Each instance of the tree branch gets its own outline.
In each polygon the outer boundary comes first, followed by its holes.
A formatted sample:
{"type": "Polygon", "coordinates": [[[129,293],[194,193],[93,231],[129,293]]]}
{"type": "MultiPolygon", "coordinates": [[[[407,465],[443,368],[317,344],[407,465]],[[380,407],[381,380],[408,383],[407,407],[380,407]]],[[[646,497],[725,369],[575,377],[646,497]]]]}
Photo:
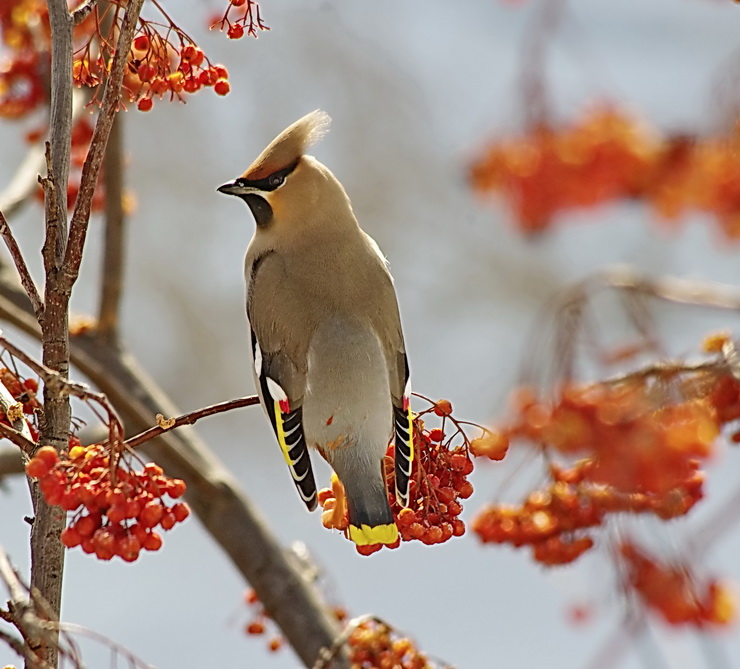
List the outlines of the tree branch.
{"type": "Polygon", "coordinates": [[[105,232],[101,274],[102,280],[98,317],[98,335],[108,341],[115,342],[118,338],[118,322],[123,282],[126,223],[123,208],[123,172],[122,117],[117,115],[112,126],[105,154],[103,169],[105,192],[105,232]]]}
{"type": "Polygon", "coordinates": [[[0,212],[0,234],[3,238],[16,267],[21,282],[32,304],[35,315],[40,320],[43,313],[44,306],[35,284],[31,276],[21,251],[14,237],[6,219],[1,210],[0,212]]]}
{"type": "Polygon", "coordinates": [[[161,414],[157,414],[156,418],[158,425],[127,439],[124,443],[128,448],[134,448],[160,435],[169,430],[186,425],[191,425],[202,418],[214,415],[235,409],[259,404],[259,399],[256,395],[226,401],[184,414],[176,418],[164,419],[161,414]]]}

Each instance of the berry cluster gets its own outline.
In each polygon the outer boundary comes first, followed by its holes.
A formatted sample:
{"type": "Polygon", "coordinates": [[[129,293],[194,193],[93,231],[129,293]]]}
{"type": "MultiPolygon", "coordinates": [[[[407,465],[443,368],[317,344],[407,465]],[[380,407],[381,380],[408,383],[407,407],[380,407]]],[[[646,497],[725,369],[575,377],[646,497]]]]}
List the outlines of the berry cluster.
{"type": "Polygon", "coordinates": [[[586,458],[567,470],[553,463],[548,470],[552,483],[542,489],[531,492],[522,505],[488,505],[481,510],[474,520],[473,529],[483,543],[507,543],[516,547],[530,546],[535,560],[549,566],[571,563],[594,546],[594,539],[584,530],[602,525],[608,514],[623,513],[651,513],[663,519],[668,519],[685,514],[702,496],[703,475],[697,471],[690,483],[665,496],[653,494],[621,492],[612,487],[594,483],[588,479],[593,467],[593,461],[586,458]]]}
{"type": "Polygon", "coordinates": [[[673,220],[692,209],[707,212],[716,218],[725,236],[731,239],[740,238],[740,173],[735,167],[737,149],[740,142],[740,131],[729,137],[699,137],[687,135],[660,137],[635,118],[611,106],[602,105],[591,109],[573,123],[557,127],[546,125],[531,128],[522,136],[492,143],[471,167],[470,178],[474,189],[480,193],[499,192],[510,205],[520,228],[527,234],[540,232],[549,227],[558,213],[570,209],[591,206],[621,198],[640,198],[664,219],[673,220]]]}
{"type": "Polygon", "coordinates": [[[211,63],[200,48],[181,30],[172,23],[166,33],[162,34],[149,23],[143,23],[140,32],[133,41],[128,70],[124,78],[123,86],[131,101],[137,101],[138,110],[149,111],[153,106],[153,98],[168,95],[170,99],[182,99],[183,93],[194,93],[203,88],[210,87],[219,95],[227,95],[230,90],[227,71],[224,66],[211,63]],[[173,43],[173,35],[177,38],[178,44],[173,43]]]}
{"type": "Polygon", "coordinates": [[[671,389],[664,383],[653,383],[639,375],[621,383],[598,383],[587,385],[563,384],[553,402],[539,401],[533,392],[525,388],[517,392],[514,409],[515,415],[513,422],[505,431],[510,438],[518,437],[558,456],[587,455],[592,462],[585,475],[590,482],[610,486],[620,492],[665,495],[682,486],[693,487],[698,462],[711,454],[719,429],[716,410],[706,397],[671,398],[671,389]]]}
{"type": "MultiPolygon", "coordinates": [[[[414,443],[415,453],[410,484],[409,507],[400,507],[393,492],[389,492],[389,499],[400,537],[400,541],[387,547],[395,548],[403,541],[417,540],[429,545],[446,542],[454,536],[463,536],[466,526],[459,516],[462,510],[461,501],[473,495],[473,487],[467,477],[473,472],[473,464],[468,453],[472,443],[463,430],[463,424],[452,417],[452,406],[446,399],[435,402],[429,401],[429,408],[414,418],[414,443]],[[425,423],[424,416],[441,418],[439,427],[429,428],[425,423]]],[[[340,481],[333,476],[332,487],[319,491],[318,500],[323,509],[322,522],[327,528],[345,531],[348,524],[346,502],[340,481]]],[[[394,454],[395,446],[390,444],[384,463],[387,489],[395,492],[394,454]]],[[[381,544],[355,547],[360,554],[369,555],[381,549],[381,544]]]]}
{"type": "Polygon", "coordinates": [[[254,0],[230,0],[222,17],[214,22],[211,28],[218,27],[222,31],[226,28],[228,39],[238,39],[244,36],[245,33],[255,38],[258,36],[258,31],[269,30],[269,27],[262,21],[259,4],[254,0]]]}
{"type": "Polygon", "coordinates": [[[619,555],[625,567],[624,587],[628,593],[635,592],[647,607],[657,612],[671,625],[689,625],[700,628],[710,625],[720,626],[729,624],[734,616],[734,606],[731,595],[726,586],[714,579],[702,585],[698,583],[690,567],[685,564],[667,564],[649,555],[632,543],[626,542],[619,547],[619,555]]]}
{"type": "Polygon", "coordinates": [[[370,619],[363,622],[354,629],[348,639],[351,666],[355,669],[430,669],[434,666],[425,654],[420,651],[411,639],[400,635],[390,626],[374,619],[370,619]]]}
{"type": "MultiPolygon", "coordinates": [[[[142,18],[129,55],[122,89],[141,111],[151,110],[154,97],[183,100],[183,95],[211,86],[218,95],[226,95],[230,89],[227,70],[221,65],[212,64],[195,42],[154,3],[162,15],[163,21],[154,21],[142,18]]],[[[0,36],[9,53],[0,62],[0,117],[19,118],[26,116],[45,102],[51,42],[48,11],[44,0],[6,0],[0,8],[0,36]]],[[[79,86],[93,89],[93,103],[109,70],[112,51],[127,2],[115,0],[104,9],[97,7],[74,29],[74,45],[73,80],[79,86]]],[[[267,29],[261,19],[258,5],[252,0],[232,0],[221,23],[228,26],[228,37],[237,38],[246,33],[256,36],[258,30],[267,29]],[[232,8],[240,15],[236,18],[228,18],[232,8]]]]}
{"type": "Polygon", "coordinates": [[[109,449],[99,444],[83,447],[73,435],[69,440],[69,450],[60,452],[50,446],[40,447],[26,467],[27,476],[39,479],[39,487],[47,502],[74,514],[68,526],[61,534],[62,543],[69,548],[80,546],[85,553],[94,554],[101,560],[109,560],[117,556],[128,562],[136,561],[142,549],[154,551],[161,549],[163,539],[153,528],[172,529],[176,523],[184,521],[191,512],[186,503],[178,502],[169,507],[165,500],[165,495],[177,500],[184,494],[186,486],[182,480],[166,477],[159,466],[148,462],[140,472],[130,468],[124,458],[112,458],[109,449]]]}
{"type": "MultiPolygon", "coordinates": [[[[548,460],[546,485],[530,494],[521,505],[490,504],[474,520],[474,529],[481,541],[531,547],[537,561],[550,565],[572,562],[594,545],[593,529],[605,525],[611,514],[633,514],[648,513],[665,520],[686,515],[703,497],[704,475],[699,466],[715,451],[717,439],[724,426],[740,417],[740,383],[718,363],[716,370],[664,366],[657,374],[633,374],[618,382],[583,385],[563,383],[551,401],[540,400],[532,390],[524,387],[515,392],[509,424],[470,446],[472,455],[498,458],[514,440],[536,447],[548,460]],[[559,460],[571,462],[569,466],[560,465],[559,460]]],[[[704,352],[720,354],[729,341],[726,335],[714,335],[704,342],[704,352]]]]}

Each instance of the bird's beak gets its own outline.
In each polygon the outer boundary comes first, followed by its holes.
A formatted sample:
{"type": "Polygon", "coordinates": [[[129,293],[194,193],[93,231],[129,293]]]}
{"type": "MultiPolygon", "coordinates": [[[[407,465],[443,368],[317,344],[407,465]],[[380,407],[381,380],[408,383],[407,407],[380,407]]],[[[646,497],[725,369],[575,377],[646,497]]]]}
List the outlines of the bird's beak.
{"type": "Polygon", "coordinates": [[[236,181],[232,181],[224,184],[217,188],[218,192],[230,195],[239,195],[244,193],[244,188],[236,183],[236,181]]]}

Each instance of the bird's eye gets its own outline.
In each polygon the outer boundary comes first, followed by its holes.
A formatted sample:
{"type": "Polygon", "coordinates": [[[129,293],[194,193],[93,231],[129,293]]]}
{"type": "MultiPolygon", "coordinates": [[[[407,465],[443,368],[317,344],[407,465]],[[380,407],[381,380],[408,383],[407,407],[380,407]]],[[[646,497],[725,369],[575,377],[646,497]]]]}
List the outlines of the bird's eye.
{"type": "Polygon", "coordinates": [[[274,174],[269,177],[268,182],[272,188],[276,188],[280,186],[284,181],[286,177],[282,174],[274,174]]]}

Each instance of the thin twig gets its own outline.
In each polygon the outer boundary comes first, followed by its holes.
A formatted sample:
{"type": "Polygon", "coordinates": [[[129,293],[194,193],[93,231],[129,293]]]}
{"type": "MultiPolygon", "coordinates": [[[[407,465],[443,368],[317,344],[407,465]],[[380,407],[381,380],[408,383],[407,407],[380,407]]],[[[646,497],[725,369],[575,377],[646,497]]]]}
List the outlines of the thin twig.
{"type": "Polygon", "coordinates": [[[130,448],[134,448],[172,429],[187,425],[191,425],[202,418],[226,412],[231,410],[259,404],[259,398],[254,395],[241,398],[225,401],[181,415],[176,418],[166,419],[162,418],[161,414],[157,414],[158,425],[150,428],[125,440],[124,445],[130,448]]]}
{"type": "Polygon", "coordinates": [[[24,258],[15,238],[2,211],[0,211],[0,234],[3,238],[18,272],[21,283],[26,291],[31,302],[36,317],[40,320],[43,314],[44,306],[35,284],[31,276],[24,258]]]}

